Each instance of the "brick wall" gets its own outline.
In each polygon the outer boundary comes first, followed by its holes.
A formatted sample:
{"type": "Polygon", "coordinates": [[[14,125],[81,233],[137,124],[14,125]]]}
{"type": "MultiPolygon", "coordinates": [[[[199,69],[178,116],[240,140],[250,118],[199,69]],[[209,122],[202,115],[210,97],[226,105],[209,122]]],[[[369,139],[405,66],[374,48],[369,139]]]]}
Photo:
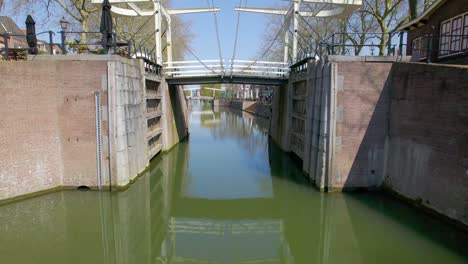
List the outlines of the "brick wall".
{"type": "Polygon", "coordinates": [[[390,128],[387,141],[388,151],[388,157],[385,175],[385,186],[406,197],[417,201],[430,208],[450,217],[468,223],[468,67],[458,66],[433,65],[410,63],[395,63],[390,78],[391,104],[390,128]]]}
{"type": "Polygon", "coordinates": [[[93,92],[101,90],[102,78],[106,74],[107,62],[67,62],[39,61],[35,62],[25,61],[23,62],[0,62],[0,70],[2,77],[0,84],[0,92],[2,96],[0,107],[0,170],[0,200],[43,190],[63,185],[97,185],[96,165],[95,101],[93,92]]]}
{"type": "Polygon", "coordinates": [[[149,143],[156,134],[165,136],[164,149],[169,149],[187,135],[187,109],[182,87],[169,87],[165,81],[155,76],[146,76],[142,61],[125,59],[118,56],[50,56],[44,55],[34,58],[39,61],[0,62],[0,71],[2,78],[0,85],[0,115],[0,201],[57,187],[76,187],[82,185],[91,187],[115,185],[125,186],[148,166],[151,152],[149,143]],[[96,102],[97,93],[100,99],[101,155],[100,164],[97,157],[96,102]],[[145,80],[151,77],[159,81],[158,91],[146,90],[145,80]],[[147,121],[157,115],[159,123],[149,131],[147,121]],[[156,108],[146,107],[148,102],[159,101],[156,108]],[[102,179],[98,177],[99,163],[102,171],[102,179]]]}
{"type": "Polygon", "coordinates": [[[378,186],[382,182],[383,174],[385,137],[388,126],[387,118],[388,110],[388,88],[385,86],[393,63],[363,62],[337,62],[336,77],[335,138],[329,185],[335,188],[370,187],[378,186]]]}

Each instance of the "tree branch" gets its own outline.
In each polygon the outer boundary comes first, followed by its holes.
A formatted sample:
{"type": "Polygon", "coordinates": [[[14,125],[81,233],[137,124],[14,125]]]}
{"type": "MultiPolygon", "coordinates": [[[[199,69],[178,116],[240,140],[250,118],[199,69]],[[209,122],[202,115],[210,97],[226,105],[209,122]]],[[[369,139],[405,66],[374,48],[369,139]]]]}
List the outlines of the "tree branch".
{"type": "Polygon", "coordinates": [[[76,20],[80,22],[81,24],[82,20],[82,17],[80,17],[72,12],[72,10],[71,10],[60,0],[54,0],[55,2],[61,6],[64,11],[65,11],[72,17],[76,20]]]}

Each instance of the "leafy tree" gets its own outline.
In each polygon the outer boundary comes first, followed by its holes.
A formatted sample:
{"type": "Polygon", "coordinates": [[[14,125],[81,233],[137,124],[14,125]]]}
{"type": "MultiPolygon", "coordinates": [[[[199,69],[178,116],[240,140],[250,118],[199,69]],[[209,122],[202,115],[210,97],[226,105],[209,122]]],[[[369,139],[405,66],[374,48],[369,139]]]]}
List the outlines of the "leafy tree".
{"type": "Polygon", "coordinates": [[[208,84],[205,84],[201,85],[201,95],[203,96],[207,96],[212,97],[214,93],[215,97],[219,97],[221,94],[221,84],[214,84],[206,85],[208,84]],[[212,87],[214,89],[219,89],[219,91],[215,91],[211,90],[212,87]],[[210,89],[206,89],[206,88],[210,88],[210,89]]]}

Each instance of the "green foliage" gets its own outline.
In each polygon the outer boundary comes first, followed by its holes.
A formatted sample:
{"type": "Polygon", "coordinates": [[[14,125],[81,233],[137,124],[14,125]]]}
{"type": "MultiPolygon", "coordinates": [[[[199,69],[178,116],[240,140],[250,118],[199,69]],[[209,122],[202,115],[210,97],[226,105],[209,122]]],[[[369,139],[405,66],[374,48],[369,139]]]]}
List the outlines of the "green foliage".
{"type": "Polygon", "coordinates": [[[201,94],[202,96],[206,96],[213,97],[213,95],[218,98],[219,97],[221,96],[221,84],[209,84],[211,85],[203,84],[205,85],[201,85],[201,94]],[[216,91],[210,89],[219,89],[218,90],[220,91],[216,91]],[[206,88],[211,88],[209,89],[206,88]]]}

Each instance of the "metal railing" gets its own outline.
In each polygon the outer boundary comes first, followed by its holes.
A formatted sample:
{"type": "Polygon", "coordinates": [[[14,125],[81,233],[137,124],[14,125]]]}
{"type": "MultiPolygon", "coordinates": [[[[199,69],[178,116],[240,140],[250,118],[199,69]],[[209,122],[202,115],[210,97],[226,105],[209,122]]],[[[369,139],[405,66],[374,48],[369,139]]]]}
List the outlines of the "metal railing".
{"type": "MultiPolygon", "coordinates": [[[[0,47],[0,60],[18,60],[21,53],[26,53],[26,55],[30,53],[34,54],[42,52],[44,53],[53,54],[55,45],[58,47],[58,44],[53,42],[53,38],[55,34],[53,31],[45,31],[33,35],[37,38],[44,35],[48,35],[49,41],[48,43],[43,41],[46,49],[42,50],[38,47],[35,49],[29,47],[27,43],[27,35],[22,35],[6,33],[0,35],[3,43],[3,47],[0,47]],[[17,45],[11,45],[12,42],[17,43],[17,45]]],[[[38,45],[43,43],[39,43],[41,41],[38,38],[38,45]]]]}
{"type": "Polygon", "coordinates": [[[388,56],[405,55],[406,47],[405,39],[403,33],[383,33],[367,32],[363,33],[355,32],[341,32],[335,33],[326,41],[325,45],[327,53],[331,55],[353,55],[360,56],[358,55],[375,56],[381,55],[388,56]],[[385,43],[381,44],[380,45],[381,39],[386,39],[385,43]]]}
{"type": "Polygon", "coordinates": [[[226,76],[226,77],[233,76],[250,76],[270,78],[284,78],[288,77],[289,71],[288,64],[281,62],[258,61],[236,60],[203,60],[199,61],[184,61],[164,62],[165,76],[174,78],[195,77],[226,76]]]}
{"type": "Polygon", "coordinates": [[[314,45],[301,50],[298,54],[295,64],[312,58],[323,59],[329,55],[362,56],[377,56],[381,55],[386,56],[401,56],[406,55],[406,44],[404,36],[402,33],[388,33],[388,34],[368,32],[364,33],[354,32],[339,32],[337,33],[333,33],[330,37],[325,39],[321,42],[318,42],[314,45]],[[382,38],[386,39],[386,41],[382,46],[380,43],[382,38]]]}
{"type": "MultiPolygon", "coordinates": [[[[43,52],[51,55],[74,54],[80,53],[103,54],[109,54],[118,55],[129,58],[143,59],[146,72],[162,76],[162,66],[157,63],[155,52],[155,47],[148,48],[141,45],[137,46],[131,42],[120,38],[117,33],[112,33],[113,41],[108,42],[101,32],[87,32],[79,31],[71,32],[60,31],[60,43],[55,43],[54,40],[55,33],[52,31],[47,31],[35,34],[40,43],[39,37],[47,33],[49,37],[48,42],[43,41],[43,44],[47,46],[47,50],[39,50],[39,56],[43,52]],[[68,41],[75,36],[82,36],[86,34],[86,42],[79,40],[68,41]]],[[[0,36],[4,43],[4,47],[0,47],[0,60],[18,60],[20,56],[24,57],[30,54],[37,54],[38,52],[29,47],[26,39],[26,35],[17,35],[6,33],[0,36]],[[12,38],[16,38],[15,42],[21,43],[21,47],[15,47],[10,45],[12,38]]]]}

